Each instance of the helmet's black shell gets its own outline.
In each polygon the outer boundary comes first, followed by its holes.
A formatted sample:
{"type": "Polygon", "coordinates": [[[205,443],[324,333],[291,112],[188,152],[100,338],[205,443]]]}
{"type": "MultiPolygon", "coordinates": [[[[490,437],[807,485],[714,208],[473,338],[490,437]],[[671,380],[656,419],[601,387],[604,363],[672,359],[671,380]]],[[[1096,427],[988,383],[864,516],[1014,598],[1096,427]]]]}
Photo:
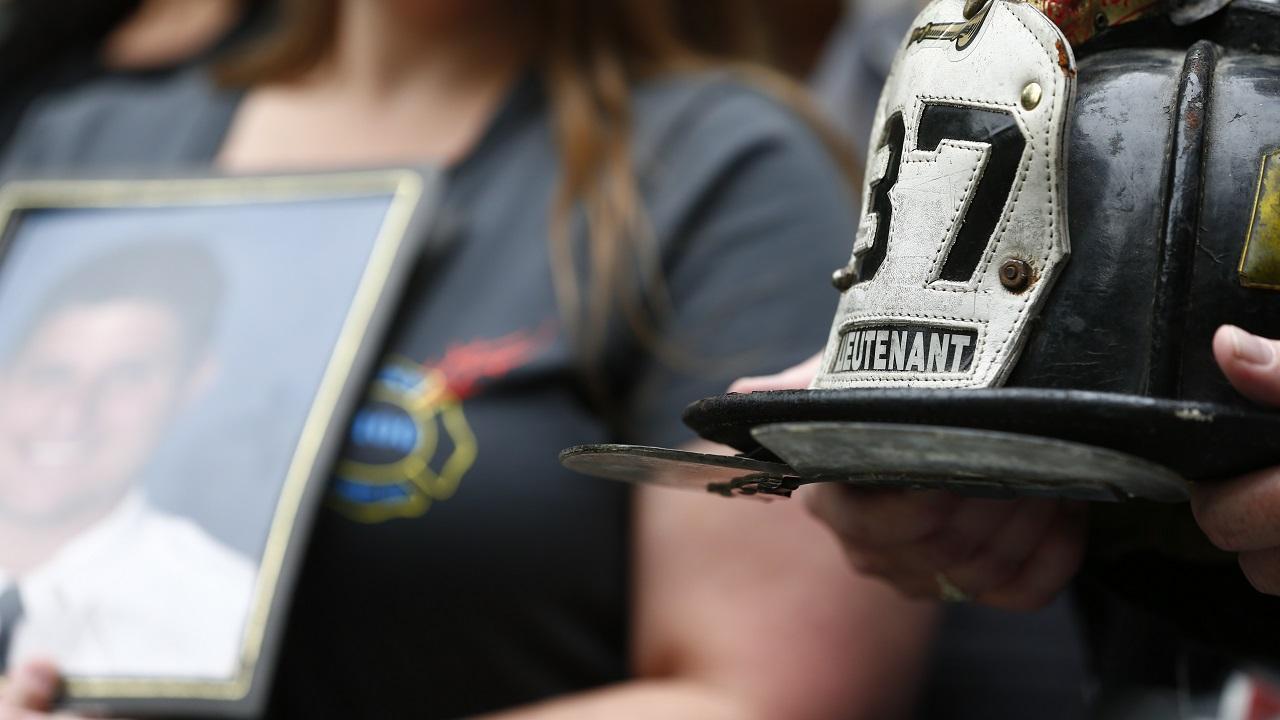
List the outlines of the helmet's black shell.
{"type": "MultiPolygon", "coordinates": [[[[1082,52],[1078,64],[1078,91],[1070,144],[1068,191],[1071,256],[1008,384],[1021,387],[1089,389],[1153,397],[1198,400],[1239,407],[1253,407],[1229,385],[1213,360],[1210,343],[1217,326],[1228,322],[1266,336],[1280,337],[1280,291],[1243,287],[1237,271],[1253,214],[1261,161],[1280,147],[1280,8],[1267,4],[1238,2],[1227,11],[1197,27],[1163,33],[1167,47],[1113,47],[1082,52]]],[[[1107,646],[1099,655],[1101,673],[1133,676],[1133,662],[1171,668],[1149,656],[1124,652],[1124,645],[1143,633],[1133,624],[1166,623],[1169,634],[1186,633],[1214,648],[1275,658],[1280,655],[1280,599],[1254,592],[1230,555],[1214,551],[1195,524],[1189,506],[1139,503],[1092,507],[1090,548],[1083,579],[1087,603],[1114,593],[1133,601],[1142,610],[1093,634],[1107,646]]]]}
{"type": "Polygon", "coordinates": [[[1238,267],[1252,213],[1262,155],[1280,149],[1280,56],[1232,48],[1204,40],[1184,49],[1156,48],[1116,48],[1085,55],[1078,63],[1078,92],[1069,148],[1068,204],[1072,254],[1007,385],[1011,386],[1083,389],[1241,405],[1248,403],[1228,384],[1213,362],[1210,340],[1218,325],[1229,322],[1261,334],[1280,336],[1280,292],[1241,286],[1238,267]]]}

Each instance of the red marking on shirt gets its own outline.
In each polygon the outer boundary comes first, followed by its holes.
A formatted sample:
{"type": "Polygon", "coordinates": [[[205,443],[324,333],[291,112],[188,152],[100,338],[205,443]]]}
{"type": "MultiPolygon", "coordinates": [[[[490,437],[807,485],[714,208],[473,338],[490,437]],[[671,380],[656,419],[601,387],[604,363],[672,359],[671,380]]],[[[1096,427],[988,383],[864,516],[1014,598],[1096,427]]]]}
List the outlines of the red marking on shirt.
{"type": "Polygon", "coordinates": [[[464,343],[451,343],[442,358],[435,362],[428,362],[423,365],[440,371],[445,377],[449,390],[461,401],[474,395],[485,381],[504,377],[515,369],[525,365],[541,351],[550,345],[555,335],[554,323],[546,323],[536,330],[519,330],[497,338],[472,340],[464,343]]]}
{"type": "Polygon", "coordinates": [[[1273,684],[1259,677],[1250,677],[1252,694],[1249,705],[1245,715],[1245,720],[1274,720],[1280,716],[1280,688],[1273,684]]]}

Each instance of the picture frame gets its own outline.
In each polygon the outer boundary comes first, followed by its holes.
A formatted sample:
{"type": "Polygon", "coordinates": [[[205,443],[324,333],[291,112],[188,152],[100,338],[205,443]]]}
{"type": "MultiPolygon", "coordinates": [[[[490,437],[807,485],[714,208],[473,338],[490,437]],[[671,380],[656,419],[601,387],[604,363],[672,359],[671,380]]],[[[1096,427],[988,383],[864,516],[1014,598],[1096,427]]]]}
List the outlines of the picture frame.
{"type": "Polygon", "coordinates": [[[411,275],[431,258],[440,174],[433,169],[392,169],[297,175],[14,181],[0,187],[0,542],[24,550],[0,559],[0,690],[10,669],[33,656],[51,659],[64,671],[63,707],[79,712],[126,717],[255,717],[265,710],[293,589],[312,524],[356,407],[411,275]]]}

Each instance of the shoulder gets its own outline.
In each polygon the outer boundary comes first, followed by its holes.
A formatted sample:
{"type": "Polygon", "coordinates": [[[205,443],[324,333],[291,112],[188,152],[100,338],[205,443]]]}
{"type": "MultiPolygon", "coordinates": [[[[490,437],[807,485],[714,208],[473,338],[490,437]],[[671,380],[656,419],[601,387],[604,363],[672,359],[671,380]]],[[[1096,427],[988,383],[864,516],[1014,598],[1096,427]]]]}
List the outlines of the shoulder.
{"type": "Polygon", "coordinates": [[[730,70],[708,70],[667,75],[639,84],[633,95],[636,130],[637,158],[643,168],[646,161],[653,163],[712,163],[729,161],[747,154],[768,150],[801,155],[820,172],[835,172],[835,164],[812,126],[795,110],[741,73],[730,70]]]}
{"type": "Polygon", "coordinates": [[[668,141],[690,136],[716,137],[718,146],[768,139],[815,139],[811,130],[796,112],[740,72],[725,69],[681,72],[656,77],[639,84],[633,94],[639,131],[646,133],[656,131],[669,133],[668,141]]]}
{"type": "Polygon", "coordinates": [[[215,121],[221,95],[204,70],[192,69],[161,76],[109,76],[36,100],[26,111],[0,162],[5,174],[56,174],[71,170],[84,171],[129,168],[145,169],[149,166],[179,161],[199,138],[200,130],[215,121]]]}
{"type": "MultiPolygon", "coordinates": [[[[778,228],[791,228],[784,236],[803,231],[836,248],[855,231],[853,193],[839,163],[816,130],[800,113],[772,94],[729,71],[685,73],[656,79],[637,87],[634,97],[634,153],[640,184],[659,235],[678,241],[693,224],[733,218],[771,236],[758,241],[779,245],[778,228]]],[[[749,238],[735,231],[741,243],[749,238]]]]}

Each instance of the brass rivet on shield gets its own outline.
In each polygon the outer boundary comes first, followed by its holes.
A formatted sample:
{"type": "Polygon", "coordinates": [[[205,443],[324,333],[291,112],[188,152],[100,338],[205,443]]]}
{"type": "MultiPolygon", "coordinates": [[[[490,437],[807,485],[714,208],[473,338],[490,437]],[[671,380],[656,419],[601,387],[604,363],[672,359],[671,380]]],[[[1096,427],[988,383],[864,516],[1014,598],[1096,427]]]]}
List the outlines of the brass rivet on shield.
{"type": "Polygon", "coordinates": [[[838,291],[843,292],[847,291],[857,280],[857,275],[850,267],[846,266],[838,269],[833,272],[831,279],[832,284],[838,291]]]}
{"type": "Polygon", "coordinates": [[[1035,109],[1039,104],[1042,98],[1042,88],[1037,82],[1029,82],[1023,89],[1021,95],[1021,104],[1024,109],[1029,110],[1035,109]]]}
{"type": "Polygon", "coordinates": [[[1024,291],[1030,284],[1032,273],[1031,266],[1025,261],[1018,259],[1007,259],[1002,264],[999,270],[1000,283],[1010,292],[1017,293],[1024,291]]]}
{"type": "Polygon", "coordinates": [[[967,20],[973,18],[982,8],[986,4],[988,0],[965,0],[965,4],[963,10],[963,17],[967,20]]]}

